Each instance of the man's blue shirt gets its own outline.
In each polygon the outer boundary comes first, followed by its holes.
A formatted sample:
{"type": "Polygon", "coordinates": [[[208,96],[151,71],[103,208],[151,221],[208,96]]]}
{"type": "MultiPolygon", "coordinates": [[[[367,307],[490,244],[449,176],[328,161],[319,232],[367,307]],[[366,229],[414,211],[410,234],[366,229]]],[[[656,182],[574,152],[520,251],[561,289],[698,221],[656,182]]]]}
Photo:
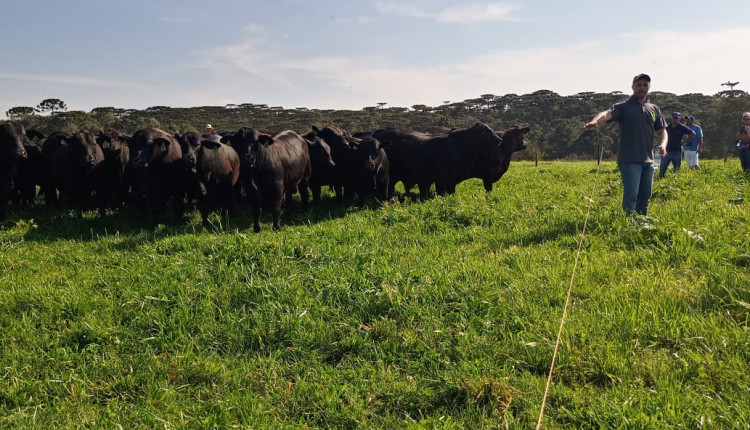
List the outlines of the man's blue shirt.
{"type": "Polygon", "coordinates": [[[695,124],[688,127],[696,133],[692,140],[685,145],[684,150],[697,151],[700,140],[703,136],[702,128],[695,124]]]}

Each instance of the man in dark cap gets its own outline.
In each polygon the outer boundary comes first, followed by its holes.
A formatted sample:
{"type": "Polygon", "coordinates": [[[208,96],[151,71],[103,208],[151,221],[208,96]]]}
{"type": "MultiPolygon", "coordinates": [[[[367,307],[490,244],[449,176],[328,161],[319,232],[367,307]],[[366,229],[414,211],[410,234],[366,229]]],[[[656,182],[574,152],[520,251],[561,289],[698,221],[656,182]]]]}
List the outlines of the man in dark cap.
{"type": "Polygon", "coordinates": [[[685,144],[695,136],[695,132],[680,122],[681,116],[679,112],[673,112],[670,124],[667,126],[666,130],[668,137],[667,148],[666,146],[667,155],[661,159],[659,176],[664,177],[670,163],[673,164],[675,172],[679,171],[681,166],[682,150],[685,144]]]}
{"type": "Polygon", "coordinates": [[[596,114],[592,120],[584,125],[584,129],[596,128],[608,121],[617,121],[619,125],[619,147],[617,155],[617,161],[623,184],[623,196],[622,207],[628,215],[635,214],[647,215],[652,190],[654,169],[653,162],[653,142],[655,133],[658,139],[658,149],[661,155],[665,155],[667,142],[666,123],[659,108],[647,100],[652,78],[645,74],[639,74],[633,78],[632,86],[633,94],[628,100],[614,105],[609,109],[596,114]]]}

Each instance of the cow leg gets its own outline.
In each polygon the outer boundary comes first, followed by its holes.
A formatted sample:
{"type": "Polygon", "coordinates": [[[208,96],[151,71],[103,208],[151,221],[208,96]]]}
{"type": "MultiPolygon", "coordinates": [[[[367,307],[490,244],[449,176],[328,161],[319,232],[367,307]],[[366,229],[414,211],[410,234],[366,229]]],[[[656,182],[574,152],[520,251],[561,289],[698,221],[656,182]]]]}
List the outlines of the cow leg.
{"type": "Polygon", "coordinates": [[[7,209],[7,196],[5,192],[0,192],[0,226],[3,226],[2,225],[5,220],[7,209]]]}
{"type": "Polygon", "coordinates": [[[390,190],[388,177],[384,178],[381,178],[378,182],[376,186],[377,187],[376,192],[376,197],[382,201],[387,201],[389,198],[389,190],[390,190]]]}
{"type": "Polygon", "coordinates": [[[491,180],[485,179],[483,181],[484,188],[487,193],[491,192],[493,188],[493,183],[491,180]]]}
{"type": "Polygon", "coordinates": [[[209,225],[208,218],[211,210],[210,209],[209,196],[205,195],[200,195],[198,199],[198,204],[202,219],[202,223],[205,227],[209,225]]]}
{"type": "MultiPolygon", "coordinates": [[[[440,196],[445,196],[448,188],[448,184],[446,180],[442,179],[438,179],[440,180],[435,181],[436,194],[440,196]]],[[[421,186],[420,189],[421,191],[421,186]]]]}
{"type": "Polygon", "coordinates": [[[253,217],[253,229],[255,233],[257,233],[261,231],[261,225],[260,221],[261,215],[261,208],[260,204],[251,204],[251,208],[253,217]]]}
{"type": "Polygon", "coordinates": [[[182,223],[186,223],[187,219],[184,214],[185,212],[185,197],[184,193],[177,193],[173,196],[173,200],[172,205],[176,216],[177,222],[182,223]]]}
{"type": "Polygon", "coordinates": [[[50,185],[46,185],[40,190],[44,193],[45,199],[45,205],[48,207],[54,205],[57,201],[57,191],[56,187],[50,185]]]}
{"type": "Polygon", "coordinates": [[[337,184],[335,185],[334,186],[334,190],[336,197],[339,202],[343,202],[344,200],[344,188],[341,184],[337,184]]]}
{"type": "Polygon", "coordinates": [[[283,201],[285,197],[285,194],[283,190],[283,184],[279,182],[276,186],[278,190],[273,203],[271,210],[272,210],[273,224],[273,230],[278,232],[281,228],[280,223],[280,216],[282,211],[283,205],[283,201]]]}
{"type": "Polygon", "coordinates": [[[319,185],[312,185],[311,184],[310,189],[312,196],[312,204],[316,204],[320,203],[321,190],[321,186],[319,185]]]}
{"type": "Polygon", "coordinates": [[[449,182],[447,186],[447,193],[452,195],[455,194],[456,188],[456,184],[452,182],[449,182]]]}
{"type": "Polygon", "coordinates": [[[309,186],[307,180],[304,180],[299,183],[298,188],[301,200],[301,205],[304,211],[308,209],[308,204],[309,194],[308,190],[309,186]]]}
{"type": "Polygon", "coordinates": [[[229,180],[221,188],[221,205],[228,215],[234,214],[236,206],[234,198],[234,187],[229,180]]]}
{"type": "Polygon", "coordinates": [[[260,224],[262,200],[260,193],[256,185],[252,183],[246,183],[246,189],[247,197],[253,217],[254,228],[254,232],[257,233],[261,231],[261,222],[260,224]]]}
{"type": "Polygon", "coordinates": [[[431,182],[422,182],[417,184],[418,186],[420,199],[426,200],[429,196],[429,191],[431,186],[431,182]]]}

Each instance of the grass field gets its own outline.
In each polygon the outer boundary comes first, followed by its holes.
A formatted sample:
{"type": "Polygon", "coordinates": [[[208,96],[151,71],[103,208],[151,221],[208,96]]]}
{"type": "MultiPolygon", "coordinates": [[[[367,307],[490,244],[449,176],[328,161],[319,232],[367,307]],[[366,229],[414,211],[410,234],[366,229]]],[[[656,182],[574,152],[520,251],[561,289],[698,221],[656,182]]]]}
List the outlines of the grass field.
{"type": "Polygon", "coordinates": [[[625,219],[621,207],[621,188],[615,163],[604,163],[598,173],[594,162],[515,163],[489,196],[476,179],[460,184],[456,196],[343,209],[330,198],[307,213],[296,211],[282,217],[283,231],[273,234],[266,216],[261,234],[253,234],[250,213],[223,220],[213,216],[214,228],[203,228],[196,212],[190,225],[142,229],[135,213],[84,214],[35,208],[11,213],[0,235],[0,428],[512,428],[527,429],[536,426],[578,243],[590,200],[591,212],[543,423],[545,428],[750,428],[750,178],[741,174],[738,161],[704,161],[700,172],[686,170],[656,180],[649,219],[625,219]]]}

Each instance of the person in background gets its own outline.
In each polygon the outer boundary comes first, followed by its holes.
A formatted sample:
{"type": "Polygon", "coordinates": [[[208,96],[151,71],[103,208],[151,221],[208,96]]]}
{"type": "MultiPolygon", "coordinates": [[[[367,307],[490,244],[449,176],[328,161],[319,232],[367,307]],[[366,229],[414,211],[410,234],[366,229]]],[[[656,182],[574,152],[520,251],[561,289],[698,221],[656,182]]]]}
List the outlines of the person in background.
{"type": "Polygon", "coordinates": [[[675,172],[679,171],[681,166],[682,152],[682,147],[695,136],[695,132],[680,122],[681,116],[679,112],[673,112],[670,124],[666,128],[666,132],[668,137],[666,149],[667,152],[665,158],[663,155],[659,169],[660,171],[659,176],[663,178],[671,162],[673,164],[675,172]]]}
{"type": "Polygon", "coordinates": [[[658,150],[662,156],[666,154],[667,135],[666,130],[666,123],[659,108],[648,101],[648,95],[651,85],[651,78],[645,74],[639,74],[633,78],[632,85],[633,94],[628,100],[614,105],[609,109],[596,114],[592,120],[584,125],[584,129],[597,128],[606,122],[615,121],[619,122],[619,147],[617,155],[617,162],[621,175],[623,187],[622,207],[627,215],[637,214],[647,215],[652,190],[654,170],[653,159],[654,150],[653,146],[654,134],[658,139],[658,150]]]}
{"type": "Polygon", "coordinates": [[[744,112],[742,115],[742,124],[737,133],[739,152],[739,156],[743,172],[750,172],[750,112],[744,112]]]}
{"type": "Polygon", "coordinates": [[[684,150],[685,161],[690,170],[700,170],[699,162],[698,159],[700,151],[703,145],[703,134],[702,127],[694,123],[695,119],[693,115],[688,115],[686,118],[686,126],[692,130],[695,134],[693,138],[685,145],[684,150]]]}
{"type": "Polygon", "coordinates": [[[208,134],[212,134],[215,133],[214,127],[210,124],[206,124],[205,128],[204,129],[204,133],[208,134]]]}

